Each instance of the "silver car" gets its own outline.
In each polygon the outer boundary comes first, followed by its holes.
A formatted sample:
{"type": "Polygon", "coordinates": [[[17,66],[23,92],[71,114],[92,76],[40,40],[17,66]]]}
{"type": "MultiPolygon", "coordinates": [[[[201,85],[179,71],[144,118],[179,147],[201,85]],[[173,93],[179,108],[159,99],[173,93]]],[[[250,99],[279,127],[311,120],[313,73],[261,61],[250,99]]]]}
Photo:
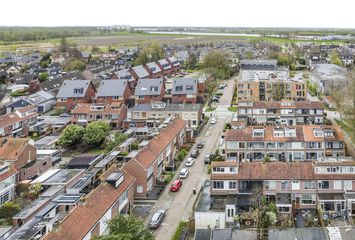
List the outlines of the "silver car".
{"type": "Polygon", "coordinates": [[[149,228],[154,229],[158,228],[162,221],[165,215],[166,210],[157,210],[159,211],[155,212],[151,219],[149,224],[149,228]]]}

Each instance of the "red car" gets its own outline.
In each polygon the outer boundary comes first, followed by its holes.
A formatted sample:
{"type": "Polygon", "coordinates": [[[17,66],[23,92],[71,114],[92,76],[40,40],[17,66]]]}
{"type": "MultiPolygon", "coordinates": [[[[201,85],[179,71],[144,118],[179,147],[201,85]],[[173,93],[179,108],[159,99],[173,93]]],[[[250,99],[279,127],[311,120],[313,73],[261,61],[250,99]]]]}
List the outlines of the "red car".
{"type": "Polygon", "coordinates": [[[171,192],[175,192],[179,191],[179,190],[182,185],[182,180],[178,179],[174,181],[171,186],[170,189],[171,192]]]}

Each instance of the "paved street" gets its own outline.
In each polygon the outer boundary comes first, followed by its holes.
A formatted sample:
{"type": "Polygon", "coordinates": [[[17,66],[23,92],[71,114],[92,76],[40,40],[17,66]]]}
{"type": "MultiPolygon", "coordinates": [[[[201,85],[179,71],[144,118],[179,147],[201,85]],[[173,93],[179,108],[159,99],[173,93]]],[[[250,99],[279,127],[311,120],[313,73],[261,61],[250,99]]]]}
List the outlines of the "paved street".
{"type": "MultiPolygon", "coordinates": [[[[210,125],[210,122],[206,125],[198,138],[198,141],[202,140],[206,142],[204,147],[201,151],[193,166],[189,168],[189,176],[183,180],[183,185],[179,192],[175,193],[171,193],[167,187],[151,211],[150,215],[146,218],[146,224],[148,224],[151,217],[154,212],[159,209],[167,209],[167,214],[162,224],[154,233],[157,240],[166,240],[171,239],[180,221],[187,221],[191,217],[193,213],[192,209],[198,195],[193,195],[192,189],[195,187],[198,191],[200,189],[206,178],[208,180],[207,167],[204,163],[204,156],[209,153],[213,153],[218,146],[223,127],[231,113],[229,113],[228,108],[233,95],[234,83],[234,78],[227,81],[229,85],[225,88],[223,98],[222,96],[220,102],[214,114],[218,119],[216,125],[210,125]]],[[[175,179],[178,177],[180,171],[184,166],[184,162],[176,172],[175,179]]],[[[196,144],[195,144],[192,149],[196,148],[196,144]]]]}

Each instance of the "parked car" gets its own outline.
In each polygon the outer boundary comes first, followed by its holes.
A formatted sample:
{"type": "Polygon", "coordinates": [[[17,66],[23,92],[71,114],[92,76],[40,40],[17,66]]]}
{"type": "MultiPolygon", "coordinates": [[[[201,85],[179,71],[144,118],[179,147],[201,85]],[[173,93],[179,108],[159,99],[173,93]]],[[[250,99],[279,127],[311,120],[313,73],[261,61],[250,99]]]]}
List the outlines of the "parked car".
{"type": "Polygon", "coordinates": [[[187,177],[189,172],[187,168],[182,168],[180,174],[180,178],[182,178],[182,179],[187,177]]]}
{"type": "Polygon", "coordinates": [[[212,154],[209,154],[205,155],[204,159],[204,163],[207,164],[209,164],[214,158],[215,157],[214,154],[210,153],[212,154]]]}
{"type": "Polygon", "coordinates": [[[194,149],[191,153],[191,157],[193,158],[197,158],[199,154],[199,150],[198,149],[194,149]]]}
{"type": "Polygon", "coordinates": [[[176,192],[179,191],[179,190],[182,185],[182,180],[178,179],[174,181],[173,182],[170,188],[171,193],[172,192],[176,192]]]}
{"type": "Polygon", "coordinates": [[[165,215],[165,210],[158,210],[158,211],[154,213],[151,219],[149,224],[149,228],[154,229],[158,227],[161,223],[165,215]]]}
{"type": "Polygon", "coordinates": [[[199,141],[197,144],[197,148],[203,148],[205,144],[205,141],[199,141]]]}
{"type": "Polygon", "coordinates": [[[225,85],[223,84],[219,84],[218,89],[224,89],[225,87],[225,85]]]}
{"type": "Polygon", "coordinates": [[[212,97],[212,102],[219,102],[219,98],[215,96],[212,97]]]}
{"type": "Polygon", "coordinates": [[[211,122],[209,123],[213,124],[216,124],[217,121],[216,118],[212,117],[214,118],[211,118],[211,122]]]}
{"type": "Polygon", "coordinates": [[[191,167],[194,163],[194,159],[192,158],[188,158],[185,164],[187,167],[191,167]]]}

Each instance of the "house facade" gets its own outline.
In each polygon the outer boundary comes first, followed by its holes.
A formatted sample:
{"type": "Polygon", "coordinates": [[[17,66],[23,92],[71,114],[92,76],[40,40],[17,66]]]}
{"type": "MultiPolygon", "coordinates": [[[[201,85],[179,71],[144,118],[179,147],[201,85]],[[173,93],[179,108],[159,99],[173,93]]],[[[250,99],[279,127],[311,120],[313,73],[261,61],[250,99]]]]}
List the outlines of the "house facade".
{"type": "Polygon", "coordinates": [[[13,137],[25,135],[26,137],[29,133],[30,129],[37,121],[38,114],[37,113],[36,107],[32,105],[28,105],[28,106],[16,109],[14,112],[10,113],[0,116],[0,136],[4,137],[5,136],[11,136],[13,137]]]}
{"type": "Polygon", "coordinates": [[[165,96],[165,87],[164,80],[163,78],[160,78],[156,79],[139,79],[138,83],[135,89],[135,102],[138,103],[149,103],[158,101],[162,101],[164,96],[165,96]]]}
{"type": "Polygon", "coordinates": [[[102,80],[96,94],[96,102],[98,103],[102,103],[111,104],[114,102],[118,102],[125,103],[127,100],[131,95],[131,91],[128,80],[102,80]]]}
{"type": "Polygon", "coordinates": [[[56,106],[64,110],[69,111],[73,109],[78,103],[91,103],[96,93],[95,87],[94,86],[90,80],[65,80],[62,85],[56,97],[57,98],[57,102],[56,106]]]}
{"type": "Polygon", "coordinates": [[[16,176],[17,172],[15,168],[9,164],[7,163],[4,163],[0,164],[0,206],[5,203],[14,199],[15,195],[16,181],[16,176]]]}
{"type": "Polygon", "coordinates": [[[113,128],[121,128],[122,125],[127,116],[127,108],[125,104],[117,102],[119,103],[106,104],[96,103],[89,104],[91,103],[86,103],[78,104],[71,112],[72,114],[71,123],[74,124],[86,126],[89,123],[93,121],[103,121],[108,123],[113,128]]]}
{"type": "Polygon", "coordinates": [[[178,117],[186,121],[188,128],[195,129],[201,124],[203,115],[202,112],[202,104],[169,104],[162,102],[158,103],[138,104],[128,111],[128,115],[124,125],[125,128],[134,127],[145,127],[143,126],[153,127],[162,123],[168,118],[174,117],[178,117]]]}
{"type": "Polygon", "coordinates": [[[307,92],[307,88],[306,83],[302,80],[289,78],[288,70],[267,71],[247,70],[241,70],[237,86],[238,92],[237,101],[268,101],[291,100],[306,100],[307,92]]]}
{"type": "Polygon", "coordinates": [[[171,102],[174,103],[180,103],[194,104],[198,103],[198,84],[197,79],[189,78],[175,78],[173,84],[171,93],[172,97],[171,102]]]}
{"type": "Polygon", "coordinates": [[[288,162],[297,161],[315,160],[327,157],[341,157],[345,156],[345,146],[344,137],[339,128],[332,126],[304,125],[298,125],[291,127],[266,126],[264,127],[249,126],[242,129],[232,129],[227,131],[225,137],[225,143],[223,151],[226,157],[240,162],[249,161],[284,161],[288,162]]]}
{"type": "Polygon", "coordinates": [[[275,202],[279,214],[289,214],[298,209],[316,209],[318,205],[323,212],[344,215],[349,213],[353,215],[355,206],[353,197],[353,193],[355,189],[355,175],[350,173],[355,169],[355,163],[352,161],[341,161],[337,159],[329,159],[324,161],[289,163],[276,162],[268,163],[255,163],[245,162],[241,163],[231,162],[212,162],[212,171],[210,179],[210,191],[212,196],[234,196],[238,200],[243,200],[243,204],[226,204],[226,213],[229,208],[226,220],[233,223],[235,214],[248,209],[252,203],[251,195],[255,192],[260,192],[268,201],[275,202]]]}
{"type": "Polygon", "coordinates": [[[296,125],[319,124],[324,124],[324,109],[323,104],[319,101],[273,101],[265,102],[267,101],[244,102],[240,101],[238,104],[238,120],[245,122],[249,125],[296,125]]]}

